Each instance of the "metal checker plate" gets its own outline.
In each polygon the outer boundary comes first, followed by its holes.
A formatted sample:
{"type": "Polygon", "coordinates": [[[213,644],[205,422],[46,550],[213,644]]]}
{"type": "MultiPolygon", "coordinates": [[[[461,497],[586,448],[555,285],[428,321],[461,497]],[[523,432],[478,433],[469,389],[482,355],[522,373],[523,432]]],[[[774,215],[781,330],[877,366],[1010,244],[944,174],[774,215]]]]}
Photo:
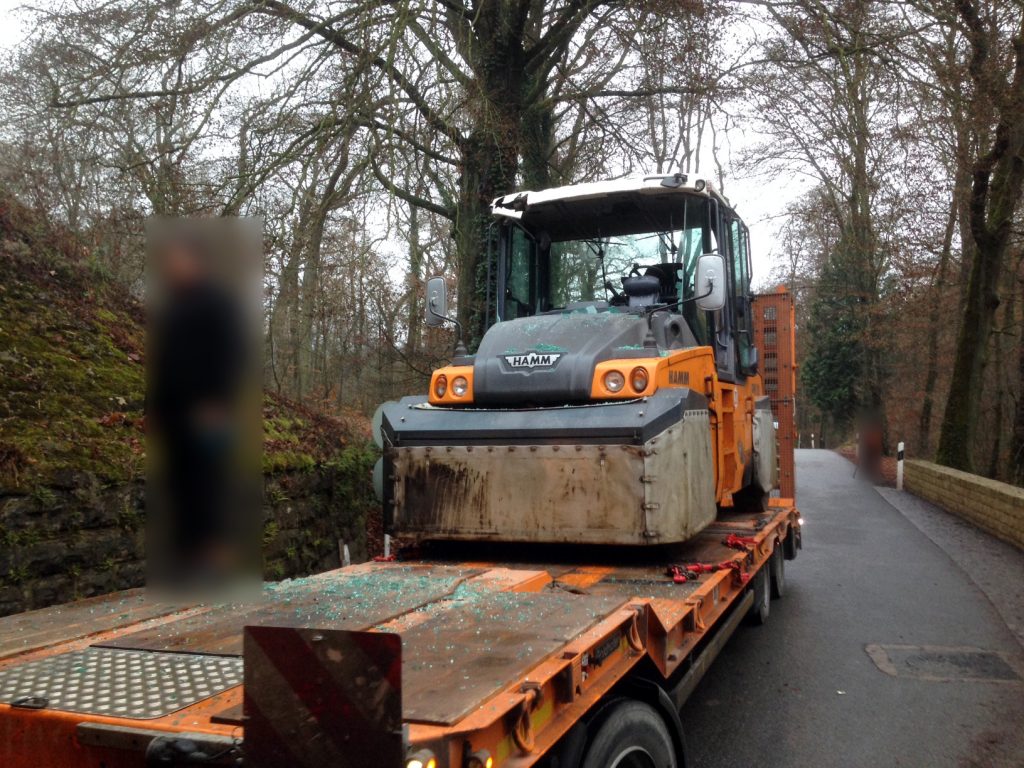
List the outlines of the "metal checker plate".
{"type": "Polygon", "coordinates": [[[41,697],[47,700],[46,708],[71,712],[139,719],[150,719],[164,716],[243,683],[243,664],[241,658],[127,650],[91,647],[23,664],[0,669],[0,702],[9,704],[25,697],[41,697]]]}

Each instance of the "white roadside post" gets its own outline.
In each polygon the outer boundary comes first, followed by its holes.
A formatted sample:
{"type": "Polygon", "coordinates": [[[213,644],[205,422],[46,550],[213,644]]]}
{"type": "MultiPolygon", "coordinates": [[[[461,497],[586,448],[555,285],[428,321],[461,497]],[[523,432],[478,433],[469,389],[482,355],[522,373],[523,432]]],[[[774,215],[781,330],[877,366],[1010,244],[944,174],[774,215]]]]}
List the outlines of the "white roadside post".
{"type": "Polygon", "coordinates": [[[897,448],[897,458],[896,481],[896,488],[899,492],[903,490],[904,457],[905,445],[903,441],[899,441],[897,448]]]}

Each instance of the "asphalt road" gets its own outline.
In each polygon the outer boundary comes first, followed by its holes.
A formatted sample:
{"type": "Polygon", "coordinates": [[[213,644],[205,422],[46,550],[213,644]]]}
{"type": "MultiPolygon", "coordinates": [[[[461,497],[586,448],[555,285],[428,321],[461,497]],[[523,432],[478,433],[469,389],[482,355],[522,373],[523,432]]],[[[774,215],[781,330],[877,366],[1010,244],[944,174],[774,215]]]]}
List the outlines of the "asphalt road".
{"type": "MultiPolygon", "coordinates": [[[[689,768],[742,768],[747,766],[988,767],[1024,768],[1024,650],[1004,619],[962,566],[898,511],[870,484],[851,477],[852,465],[831,451],[797,451],[798,504],[805,522],[803,550],[795,561],[786,562],[786,595],[772,604],[768,623],[762,627],[741,626],[682,711],[688,746],[689,768]]],[[[975,553],[962,564],[970,570],[979,557],[999,556],[975,553]]]]}

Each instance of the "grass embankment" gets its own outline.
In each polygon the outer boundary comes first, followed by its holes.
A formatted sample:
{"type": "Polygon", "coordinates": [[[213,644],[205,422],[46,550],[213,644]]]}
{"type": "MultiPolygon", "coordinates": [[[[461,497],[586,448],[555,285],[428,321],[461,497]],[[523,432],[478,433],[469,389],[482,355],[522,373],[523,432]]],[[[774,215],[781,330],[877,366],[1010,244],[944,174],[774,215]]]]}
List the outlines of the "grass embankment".
{"type": "MultiPolygon", "coordinates": [[[[64,486],[75,473],[89,473],[107,485],[140,479],[144,472],[145,330],[143,308],[125,287],[113,281],[96,259],[73,237],[54,228],[0,191],[0,492],[32,494],[47,486],[64,486]]],[[[326,464],[357,473],[368,472],[374,460],[365,419],[355,416],[342,420],[325,417],[270,393],[264,397],[264,470],[269,473],[312,469],[326,464]]]]}

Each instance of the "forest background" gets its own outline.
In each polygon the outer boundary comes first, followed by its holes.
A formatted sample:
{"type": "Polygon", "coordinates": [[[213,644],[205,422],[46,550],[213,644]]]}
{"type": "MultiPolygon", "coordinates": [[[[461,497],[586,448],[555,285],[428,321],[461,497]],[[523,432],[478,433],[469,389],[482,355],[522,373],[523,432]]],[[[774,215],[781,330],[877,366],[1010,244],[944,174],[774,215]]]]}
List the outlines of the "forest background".
{"type": "Polygon", "coordinates": [[[461,319],[472,327],[480,313],[478,276],[487,245],[488,203],[508,191],[676,169],[712,180],[751,225],[759,289],[785,285],[797,295],[800,372],[798,415],[803,444],[836,445],[853,437],[861,413],[883,414],[888,447],[903,439],[910,454],[1024,485],[1024,246],[1020,205],[1024,183],[1024,7],[1014,0],[788,1],[732,0],[200,0],[196,2],[73,0],[5,10],[5,44],[0,71],[0,189],[70,236],[96,276],[142,296],[145,217],[251,215],[264,220],[263,332],[266,388],[328,415],[371,413],[381,401],[424,390],[429,371],[450,354],[451,336],[422,326],[423,281],[435,273],[450,278],[461,319]]]}

